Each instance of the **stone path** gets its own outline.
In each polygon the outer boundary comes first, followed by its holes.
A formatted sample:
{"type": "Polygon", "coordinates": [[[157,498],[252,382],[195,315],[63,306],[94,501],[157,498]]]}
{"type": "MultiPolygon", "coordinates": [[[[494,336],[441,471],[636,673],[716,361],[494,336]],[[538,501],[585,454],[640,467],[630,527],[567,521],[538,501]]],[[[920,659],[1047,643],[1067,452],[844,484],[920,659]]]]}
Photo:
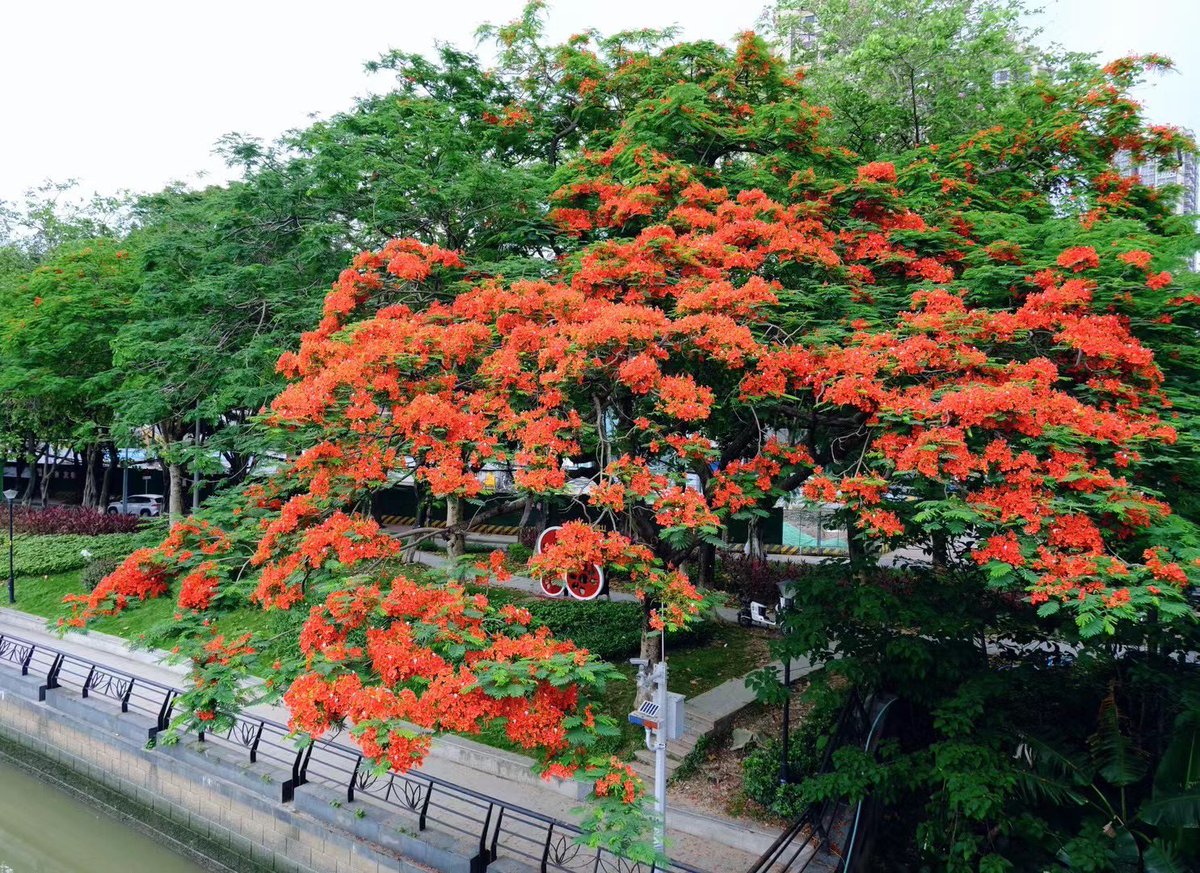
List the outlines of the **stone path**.
{"type": "MultiPolygon", "coordinates": [[[[582,787],[579,783],[548,784],[529,771],[529,759],[457,737],[436,737],[431,754],[420,768],[421,772],[557,818],[573,819],[582,787]]],[[[723,873],[747,869],[777,835],[773,832],[671,806],[668,812],[668,838],[671,857],[701,869],[723,873]]],[[[47,631],[43,619],[10,609],[0,609],[0,631],[80,656],[131,675],[178,687],[186,672],[186,667],[163,663],[161,654],[130,649],[122,639],[94,632],[86,634],[71,633],[61,638],[47,631]]],[[[252,714],[286,723],[288,714],[280,706],[258,706],[251,709],[252,714]]]]}

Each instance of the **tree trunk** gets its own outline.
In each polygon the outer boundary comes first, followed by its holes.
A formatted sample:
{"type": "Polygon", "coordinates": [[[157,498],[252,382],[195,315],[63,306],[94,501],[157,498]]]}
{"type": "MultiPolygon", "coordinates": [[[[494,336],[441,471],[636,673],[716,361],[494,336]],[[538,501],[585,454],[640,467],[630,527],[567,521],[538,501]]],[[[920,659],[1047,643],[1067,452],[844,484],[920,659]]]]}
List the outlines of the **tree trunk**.
{"type": "Polygon", "coordinates": [[[716,548],[712,543],[703,543],[700,547],[697,582],[700,588],[712,589],[715,584],[716,548]]]}
{"type": "Polygon", "coordinates": [[[661,659],[663,642],[661,633],[652,630],[650,626],[650,616],[655,604],[648,599],[643,601],[643,626],[641,644],[639,656],[647,661],[649,670],[661,659]]]}
{"type": "Polygon", "coordinates": [[[762,529],[759,518],[753,517],[748,521],[747,538],[744,547],[744,552],[747,557],[754,560],[764,560],[766,555],[762,535],[762,529]]]}
{"type": "Polygon", "coordinates": [[[46,508],[48,504],[50,490],[54,473],[57,469],[57,465],[53,463],[50,447],[48,444],[46,448],[44,467],[41,484],[41,504],[42,508],[46,508]]]}
{"type": "Polygon", "coordinates": [[[37,443],[31,438],[27,444],[26,465],[29,477],[21,501],[22,505],[27,507],[31,504],[38,480],[38,457],[39,453],[37,443]]]}
{"type": "Polygon", "coordinates": [[[74,450],[70,450],[71,464],[79,473],[76,484],[76,500],[80,506],[84,506],[84,501],[88,488],[88,474],[87,455],[86,448],[84,454],[74,450]]]}
{"type": "Polygon", "coordinates": [[[413,483],[415,506],[415,524],[418,528],[427,526],[429,512],[429,508],[418,481],[414,478],[413,483]]]}
{"type": "Polygon", "coordinates": [[[183,513],[183,467],[177,463],[169,463],[167,467],[169,482],[168,512],[170,525],[174,525],[182,519],[183,513]]]}
{"type": "Polygon", "coordinates": [[[545,520],[540,501],[531,496],[525,498],[521,519],[519,523],[518,541],[531,549],[535,547],[539,534],[545,526],[545,520]]]}
{"type": "Polygon", "coordinates": [[[949,543],[948,538],[944,532],[938,531],[931,534],[931,561],[933,569],[938,572],[944,571],[948,567],[949,561],[949,543]]]}
{"type": "Polygon", "coordinates": [[[251,455],[238,452],[227,452],[224,456],[229,466],[229,471],[224,477],[224,483],[231,485],[237,485],[244,481],[249,472],[251,455]]]}
{"type": "Polygon", "coordinates": [[[101,448],[100,461],[104,468],[98,504],[99,510],[104,511],[110,501],[110,497],[114,471],[118,469],[119,461],[118,453],[115,445],[111,442],[101,448]],[[105,465],[103,459],[106,453],[110,461],[105,465]]]}
{"type": "Polygon", "coordinates": [[[100,449],[99,445],[95,443],[89,443],[86,448],[84,454],[84,476],[83,491],[81,499],[81,506],[89,509],[97,507],[99,489],[97,471],[100,449]]]}
{"type": "Polygon", "coordinates": [[[464,532],[456,528],[463,520],[463,506],[461,498],[450,495],[447,499],[447,555],[452,561],[466,554],[466,544],[464,532]]]}

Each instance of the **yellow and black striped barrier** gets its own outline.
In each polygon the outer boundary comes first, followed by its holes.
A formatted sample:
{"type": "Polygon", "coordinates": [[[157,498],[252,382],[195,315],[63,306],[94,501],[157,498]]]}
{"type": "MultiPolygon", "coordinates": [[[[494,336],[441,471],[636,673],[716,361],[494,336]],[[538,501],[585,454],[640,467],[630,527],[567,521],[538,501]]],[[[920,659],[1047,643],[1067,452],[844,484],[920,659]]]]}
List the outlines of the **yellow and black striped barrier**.
{"type": "MultiPolygon", "coordinates": [[[[500,535],[511,535],[515,536],[519,534],[520,528],[516,526],[500,525],[485,525],[470,527],[467,533],[480,533],[500,535]]],[[[393,525],[417,526],[417,518],[408,516],[384,515],[380,519],[384,524],[393,525]]],[[[445,527],[445,520],[429,520],[424,523],[423,527],[440,528],[445,527]]]]}
{"type": "Polygon", "coordinates": [[[774,544],[764,544],[764,549],[768,554],[787,555],[835,556],[847,554],[845,550],[839,549],[805,547],[774,544]]]}

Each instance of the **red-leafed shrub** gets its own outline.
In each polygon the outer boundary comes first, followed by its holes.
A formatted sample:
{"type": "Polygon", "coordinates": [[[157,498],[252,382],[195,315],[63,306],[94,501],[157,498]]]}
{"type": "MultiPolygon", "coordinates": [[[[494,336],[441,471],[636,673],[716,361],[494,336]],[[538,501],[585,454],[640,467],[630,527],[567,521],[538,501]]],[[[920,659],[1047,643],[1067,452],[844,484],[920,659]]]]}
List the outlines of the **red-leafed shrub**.
{"type": "Polygon", "coordinates": [[[98,510],[72,506],[56,506],[43,509],[17,508],[14,515],[14,527],[19,532],[31,534],[64,534],[97,535],[134,532],[139,528],[140,519],[129,515],[108,515],[98,510]]]}

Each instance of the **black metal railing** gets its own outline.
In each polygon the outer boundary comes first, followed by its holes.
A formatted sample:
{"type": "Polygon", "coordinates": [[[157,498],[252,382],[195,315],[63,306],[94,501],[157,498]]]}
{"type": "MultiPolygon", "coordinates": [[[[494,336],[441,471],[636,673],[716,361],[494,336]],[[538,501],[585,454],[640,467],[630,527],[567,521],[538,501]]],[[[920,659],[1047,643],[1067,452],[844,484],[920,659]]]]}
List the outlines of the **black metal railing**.
{"type": "MultiPolygon", "coordinates": [[[[829,799],[809,805],[784,831],[746,873],[803,873],[807,871],[826,873],[844,873],[855,846],[863,835],[859,826],[864,799],[850,805],[838,799],[829,799]]],[[[817,773],[823,774],[831,771],[834,753],[840,748],[857,747],[872,752],[878,741],[880,727],[894,699],[882,700],[874,697],[865,702],[853,691],[842,709],[817,773]]]]}
{"type": "MultiPolygon", "coordinates": [[[[604,849],[588,848],[579,841],[581,830],[575,825],[432,776],[414,772],[378,771],[353,747],[339,741],[339,733],[308,743],[297,741],[284,724],[244,713],[234,716],[231,728],[198,733],[199,741],[239,751],[252,763],[269,763],[291,774],[281,787],[281,802],[293,801],[296,789],[310,783],[343,791],[348,802],[365,798],[395,813],[414,818],[417,831],[433,828],[465,838],[473,852],[472,873],[483,873],[491,862],[506,857],[528,864],[531,869],[569,873],[704,873],[679,861],[664,867],[629,861],[604,849]]],[[[3,633],[0,637],[0,661],[15,665],[23,674],[45,677],[39,689],[39,701],[52,689],[72,690],[84,698],[108,698],[124,712],[147,717],[150,740],[169,727],[180,690],[40,643],[3,633]]]]}

